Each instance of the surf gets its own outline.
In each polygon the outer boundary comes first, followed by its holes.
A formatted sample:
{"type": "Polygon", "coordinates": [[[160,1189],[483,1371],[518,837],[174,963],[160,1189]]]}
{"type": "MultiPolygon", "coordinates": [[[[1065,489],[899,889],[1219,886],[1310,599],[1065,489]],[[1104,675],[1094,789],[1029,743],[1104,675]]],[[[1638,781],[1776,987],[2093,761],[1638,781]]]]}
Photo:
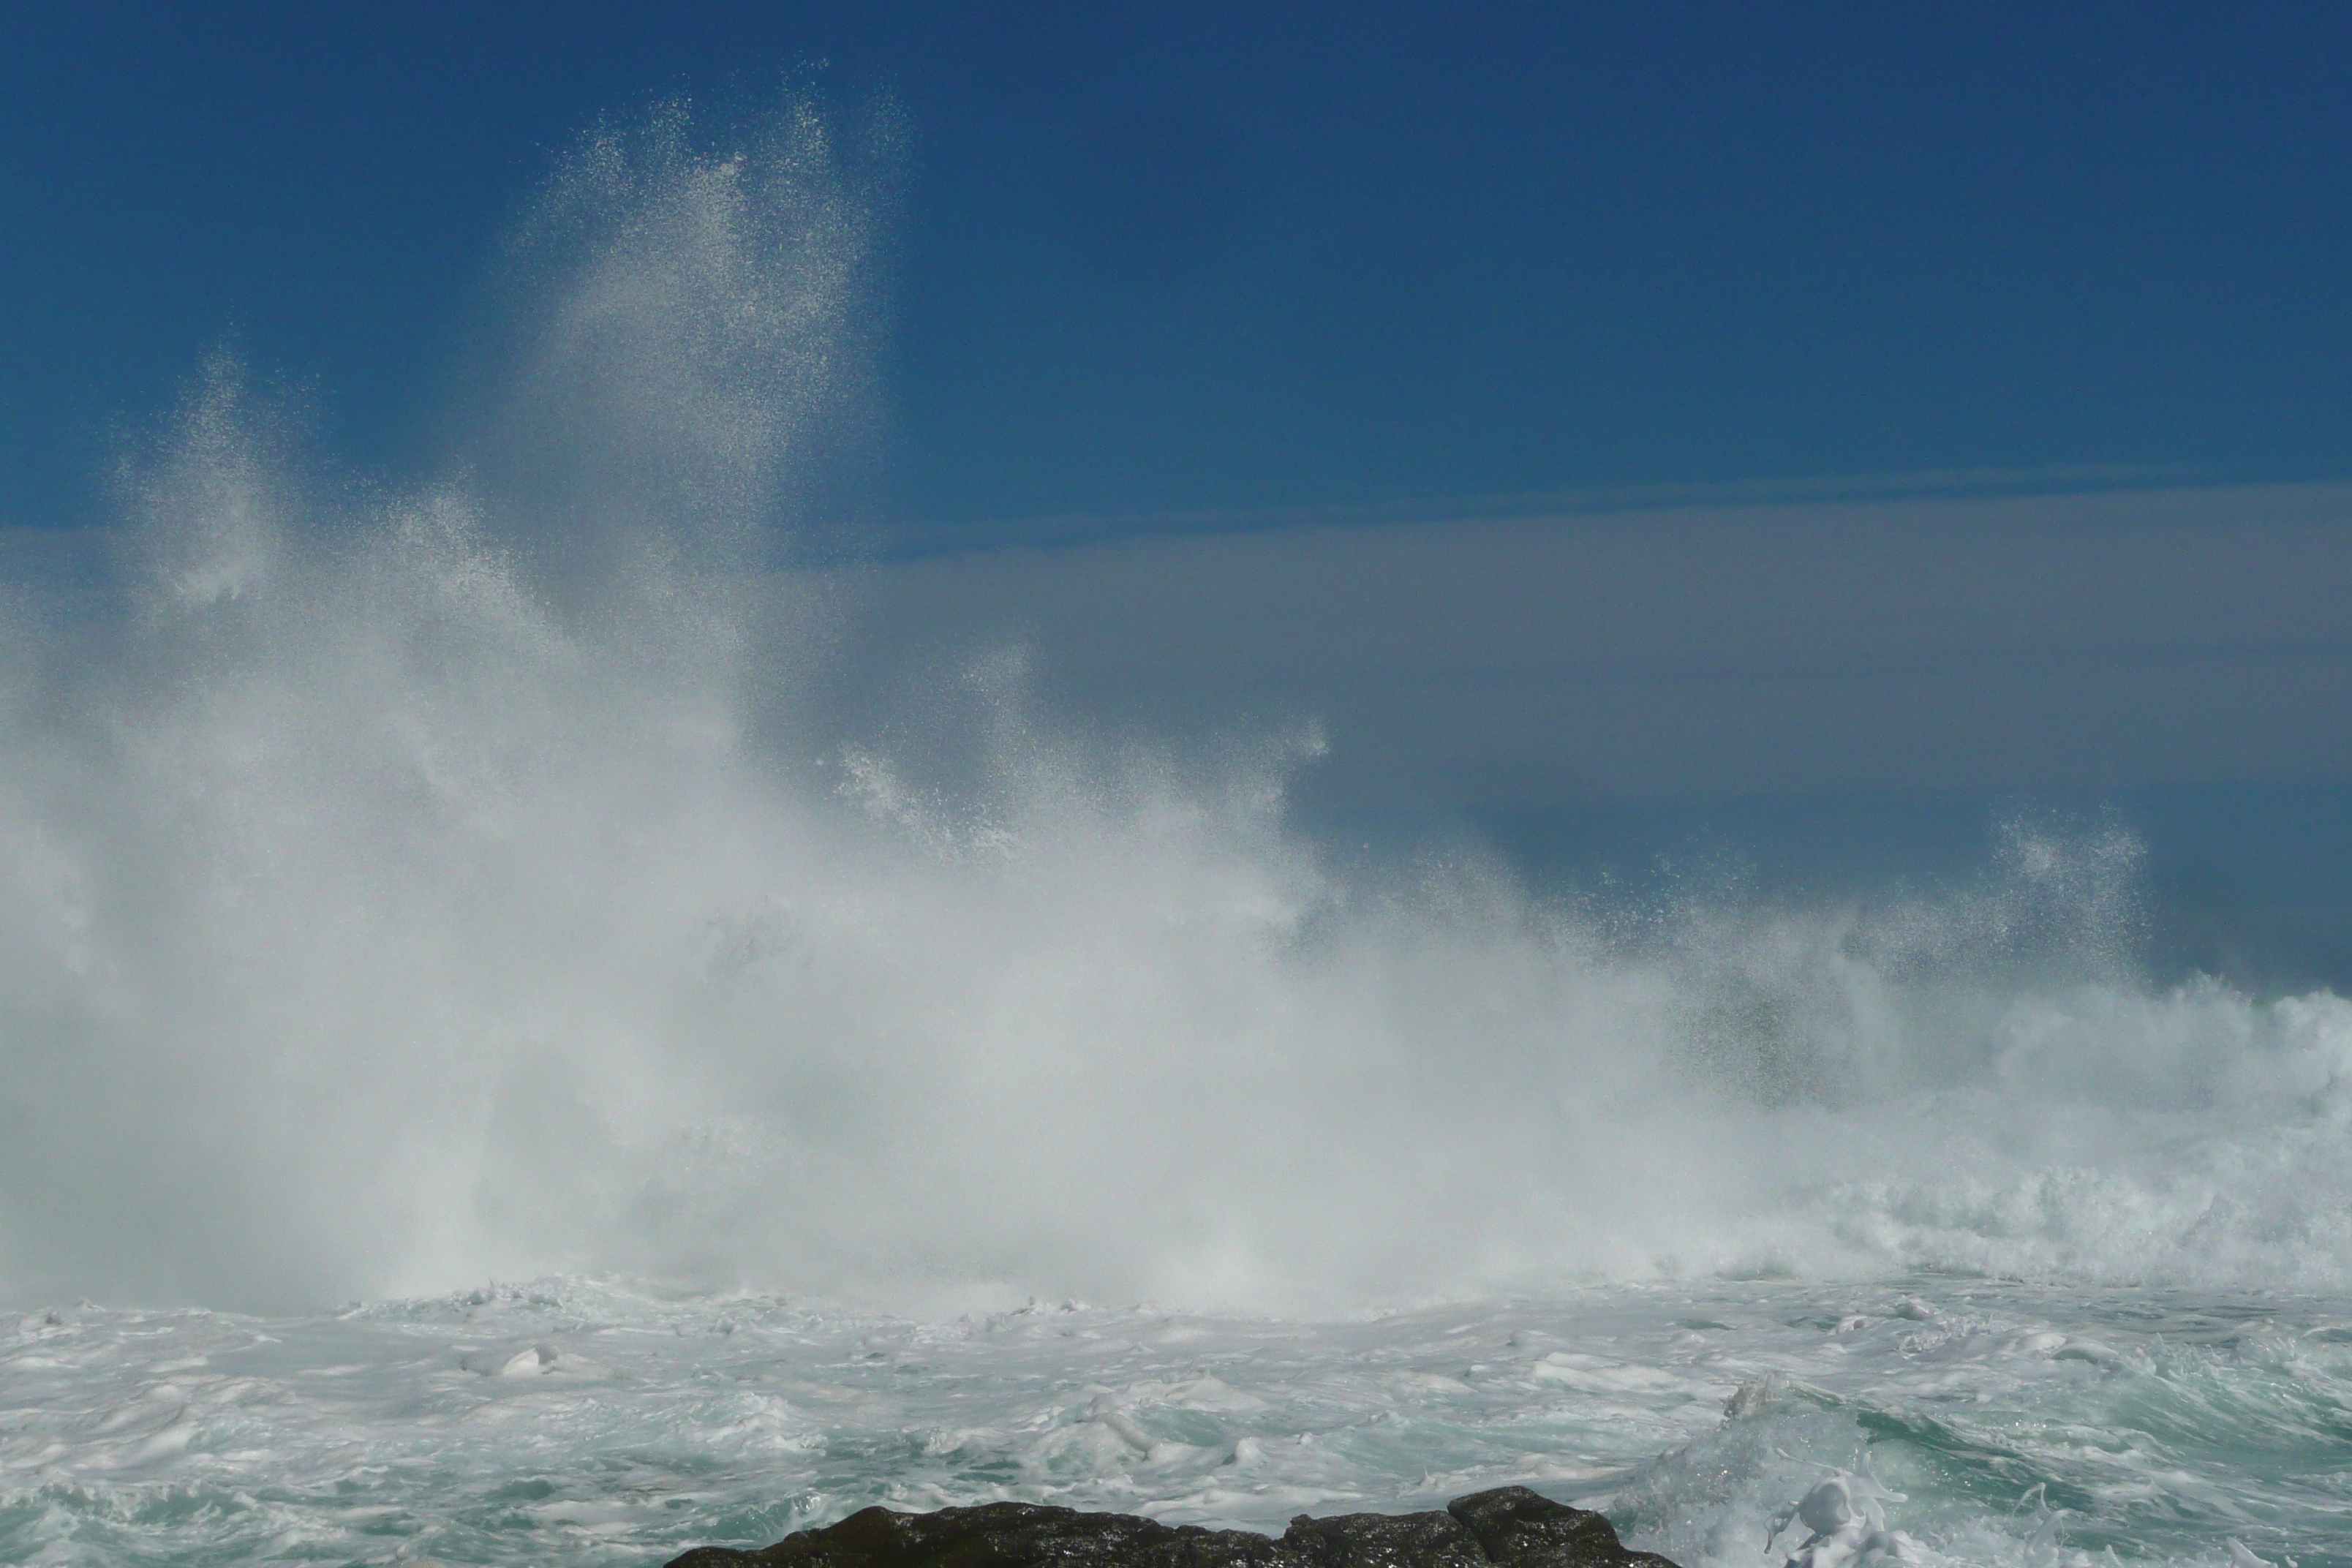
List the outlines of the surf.
{"type": "Polygon", "coordinates": [[[679,105],[584,138],[514,232],[500,268],[519,293],[501,383],[432,474],[402,481],[341,466],[292,403],[220,355],[124,466],[121,521],[95,585],[18,584],[0,650],[0,1037],[10,1066],[0,1152],[0,1288],[12,1297],[288,1310],[548,1274],[631,1276],[934,1310],[1064,1296],[1248,1311],[1342,1311],[1661,1278],[1863,1278],[1916,1268],[2107,1285],[2345,1287],[2351,1007],[2331,993],[2256,999],[2210,981],[2154,985],[2137,961],[2139,847],[2120,828],[2019,818],[1995,826],[1975,880],[1816,905],[1717,891],[1538,894],[1489,858],[1413,847],[1342,858],[1290,818],[1285,791],[1316,760],[1312,720],[1207,755],[1089,732],[1046,709],[1014,649],[889,673],[883,710],[842,700],[880,679],[847,662],[858,605],[778,540],[827,526],[802,483],[870,391],[885,195],[826,117],[796,104],[756,132],[719,134],[679,105]]]}

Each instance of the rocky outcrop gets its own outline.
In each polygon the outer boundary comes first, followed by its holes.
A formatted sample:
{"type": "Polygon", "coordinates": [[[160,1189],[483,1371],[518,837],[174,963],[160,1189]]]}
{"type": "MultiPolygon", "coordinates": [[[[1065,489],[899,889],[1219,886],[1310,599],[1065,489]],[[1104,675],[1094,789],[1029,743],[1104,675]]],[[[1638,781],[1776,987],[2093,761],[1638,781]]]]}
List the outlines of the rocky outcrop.
{"type": "Polygon", "coordinates": [[[1282,1537],[1167,1524],[1131,1515],[1006,1502],[913,1514],[870,1507],[826,1528],[798,1532],[764,1550],[701,1547],[675,1559],[667,1568],[1676,1568],[1665,1558],[1625,1549],[1602,1516],[1554,1502],[1525,1488],[1509,1487],[1456,1499],[1443,1511],[1296,1518],[1282,1537]]]}

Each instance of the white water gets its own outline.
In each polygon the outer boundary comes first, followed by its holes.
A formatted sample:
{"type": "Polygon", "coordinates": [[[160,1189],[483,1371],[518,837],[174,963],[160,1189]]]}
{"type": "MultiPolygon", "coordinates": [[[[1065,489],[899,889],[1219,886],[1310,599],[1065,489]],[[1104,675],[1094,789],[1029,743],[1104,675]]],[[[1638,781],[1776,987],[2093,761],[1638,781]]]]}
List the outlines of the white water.
{"type": "Polygon", "coordinates": [[[1277,1531],[1293,1514],[1423,1506],[1509,1481],[1610,1512],[1628,1537],[1691,1568],[1765,1568],[1798,1545],[1800,1530],[1766,1552],[1770,1517],[1836,1471],[1864,1470],[1898,1495],[1884,1506],[1918,1563],[2077,1568],[2087,1562],[2233,1563],[2231,1542],[2269,1560],[2344,1564],[2352,1425],[2352,1319],[2312,1301],[1916,1279],[1892,1287],[1718,1281],[1631,1287],[1321,1323],[1060,1305],[923,1322],[748,1297],[686,1299],[568,1280],[289,1320],[80,1308],[26,1319],[0,1340],[0,1557],[17,1563],[203,1565],[252,1562],[652,1564],[701,1542],[762,1543],[876,1501],[913,1509],[1015,1497],[1277,1531]]]}
{"type": "MultiPolygon", "coordinates": [[[[2203,1488],[2182,1515],[2114,1500],[2092,1541],[2132,1557],[2212,1554],[2270,1528],[2317,1553],[2341,1513],[2263,1500],[2290,1474],[2260,1435],[2280,1408],[2342,1408],[2328,1303],[2352,1298],[2352,1005],[2143,984],[2132,966],[2137,847],[2121,837],[2011,829],[1976,885],[1831,908],[1538,900],[1477,864],[1341,872],[1284,820],[1292,744],[1204,758],[1097,745],[1024,705],[1016,668],[981,651],[862,730],[843,729],[834,631],[856,613],[814,575],[761,570],[761,536],[859,391],[870,207],[810,116],[719,156],[675,115],[585,146],[520,233],[513,268],[535,331],[500,402],[434,485],[371,488],[306,450],[298,422],[216,364],[126,478],[121,570],[96,595],[19,592],[0,625],[0,1290],[11,1299],[295,1312],[548,1275],[790,1292],[737,1350],[663,1334],[740,1309],[560,1286],[553,1297],[252,1320],[93,1307],[26,1321],[0,1373],[8,1561],[232,1561],[270,1551],[339,1562],[417,1550],[488,1561],[509,1502],[537,1560],[621,1561],[670,1541],[762,1534],[877,1497],[1073,1496],[1258,1523],[1321,1501],[1391,1505],[1522,1474],[1601,1491],[1685,1563],[1734,1561],[1801,1465],[1903,1443],[1919,1401],[1990,1399],[2122,1435],[2095,1392],[2210,1360],[2249,1466],[2131,1470],[2116,1493],[2203,1488]],[[1332,1459],[1304,1437],[1421,1406],[1357,1366],[1389,1329],[1290,1330],[1266,1319],[1509,1299],[1567,1353],[1653,1368],[1622,1384],[1524,1366],[1388,1457],[1332,1459]],[[1057,1462],[1045,1450],[1091,1379],[1200,1452],[1057,1462]],[[1833,1328],[1917,1269],[2023,1281],[1954,1305],[1959,1339],[1833,1328]],[[818,1388],[863,1398],[847,1345],[871,1331],[922,1339],[960,1378],[828,1421],[818,1388]],[[971,1318],[1035,1295],[1163,1305],[1085,1320],[1147,1347],[1117,1380],[1028,1321],[971,1318]],[[1135,1392],[1237,1357],[1276,1344],[1249,1419],[1135,1392]],[[1780,1364],[1839,1395],[1717,1432],[1728,1388],[1780,1364]],[[462,1368],[473,1338],[560,1351],[530,1405],[462,1368]],[[2307,1301],[2283,1334],[2212,1347],[2191,1326],[2287,1291],[2307,1301]],[[2050,1359],[2015,1334],[2089,1335],[2158,1300],[2123,1361],[2050,1359]],[[517,1409],[538,1413],[527,1455],[448,1435],[517,1409]],[[522,1462],[579,1516],[471,1489],[522,1462]],[[1678,1349],[1663,1301],[1748,1325],[1678,1349]],[[965,1472],[944,1410],[968,1396],[987,1412],[965,1472]],[[738,1358],[801,1393],[731,1393],[738,1358]],[[346,1496],[384,1499],[380,1551],[346,1496]]],[[[1943,1552],[1985,1561],[2057,1545],[2011,1527],[2063,1468],[2025,1459],[1930,1481],[1943,1552]]],[[[1486,1308],[1402,1320],[1398,1364],[1454,1377],[1432,1345],[1486,1308]]],[[[2306,1468],[2345,1436],[2315,1415],[2306,1468]]]]}

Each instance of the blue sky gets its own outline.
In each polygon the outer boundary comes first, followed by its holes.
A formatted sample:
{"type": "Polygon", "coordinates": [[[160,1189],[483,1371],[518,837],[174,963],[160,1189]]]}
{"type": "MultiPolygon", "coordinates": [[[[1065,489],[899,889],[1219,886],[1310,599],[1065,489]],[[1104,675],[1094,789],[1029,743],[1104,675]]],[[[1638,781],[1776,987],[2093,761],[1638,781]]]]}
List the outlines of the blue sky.
{"type": "Polygon", "coordinates": [[[764,102],[778,73],[815,62],[839,100],[895,91],[916,131],[892,263],[887,455],[867,494],[890,515],[970,527],[1043,514],[1291,506],[1843,474],[2123,464],[2242,480],[2340,477],[2351,470],[2352,16],[2336,7],[2131,5],[1453,6],[121,5],[7,8],[0,42],[0,513],[37,524],[89,506],[114,431],[166,401],[205,347],[234,331],[254,360],[318,384],[345,448],[391,467],[429,452],[459,379],[489,249],[567,142],[595,117],[681,90],[714,105],[764,102]]]}
{"type": "Polygon", "coordinates": [[[311,386],[335,450],[396,480],[440,464],[481,397],[482,342],[499,335],[498,245],[584,128],[684,93],[717,125],[767,110],[786,77],[812,83],[848,126],[887,99],[911,134],[877,180],[890,186],[872,440],[832,504],[890,531],[914,559],[869,588],[874,639],[1030,637],[1055,700],[1097,723],[1183,732],[1313,712],[1334,722],[1334,750],[1301,797],[1327,823],[1459,820],[1571,868],[1719,839],[1769,865],[1925,868],[1981,853],[1987,820],[2020,800],[2140,826],[2187,958],[2264,978],[2352,977],[2351,643],[2332,604],[2352,514],[2352,9],[2315,5],[226,5],[0,6],[0,527],[103,521],[109,467],[226,341],[264,374],[311,386]]]}

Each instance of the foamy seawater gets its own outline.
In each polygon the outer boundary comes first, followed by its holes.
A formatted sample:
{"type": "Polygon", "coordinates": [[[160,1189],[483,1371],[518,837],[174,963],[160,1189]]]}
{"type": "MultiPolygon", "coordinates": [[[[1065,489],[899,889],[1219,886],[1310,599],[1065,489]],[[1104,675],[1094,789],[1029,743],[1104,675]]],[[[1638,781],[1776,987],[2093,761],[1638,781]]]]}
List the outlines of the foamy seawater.
{"type": "Polygon", "coordinates": [[[16,1320],[0,1350],[0,1560],[12,1563],[656,1563],[694,1543],[761,1544],[877,1502],[910,1510],[1013,1498],[1276,1531],[1295,1513],[1419,1508],[1509,1481],[1607,1512],[1632,1541],[1694,1568],[1779,1564],[1804,1533],[1790,1528],[1767,1551],[1772,1516],[1834,1471],[1872,1476],[1914,1562],[2030,1565],[2352,1562],[2352,1311],[2346,1303],[1916,1278],[1871,1283],[1717,1282],[1604,1289],[1326,1323],[1062,1304],[925,1321],[751,1296],[677,1298],[570,1279],[283,1319],[73,1307],[16,1320]]]}

